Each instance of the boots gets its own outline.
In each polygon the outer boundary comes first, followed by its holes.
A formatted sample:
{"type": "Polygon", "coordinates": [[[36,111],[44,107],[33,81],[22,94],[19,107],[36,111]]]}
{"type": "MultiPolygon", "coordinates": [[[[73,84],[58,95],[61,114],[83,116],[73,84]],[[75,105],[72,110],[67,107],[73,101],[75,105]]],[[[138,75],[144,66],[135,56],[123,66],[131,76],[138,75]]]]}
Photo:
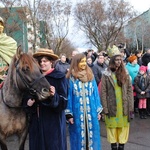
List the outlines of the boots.
{"type": "Polygon", "coordinates": [[[147,113],[145,108],[144,110],[143,108],[143,118],[146,119],[147,119],[147,114],[145,113],[147,113]]]}
{"type": "Polygon", "coordinates": [[[139,109],[139,115],[141,119],[144,119],[143,110],[144,109],[139,109]]]}
{"type": "Polygon", "coordinates": [[[118,150],[117,147],[117,143],[111,143],[111,150],[118,150]]]}
{"type": "Polygon", "coordinates": [[[119,144],[118,149],[119,150],[124,150],[124,144],[119,144]]]}

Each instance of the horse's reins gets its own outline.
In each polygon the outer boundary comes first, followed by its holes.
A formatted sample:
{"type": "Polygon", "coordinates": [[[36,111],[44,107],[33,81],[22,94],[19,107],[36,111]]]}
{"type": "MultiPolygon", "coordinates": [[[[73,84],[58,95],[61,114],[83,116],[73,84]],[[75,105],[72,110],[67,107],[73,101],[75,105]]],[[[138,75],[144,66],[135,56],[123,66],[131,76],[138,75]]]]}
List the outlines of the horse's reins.
{"type": "MultiPolygon", "coordinates": [[[[23,82],[30,94],[35,95],[36,95],[37,91],[33,88],[32,88],[34,84],[40,80],[40,79],[44,77],[44,75],[42,75],[36,79],[31,83],[28,83],[25,79],[20,72],[19,67],[18,68],[19,60],[21,59],[18,59],[15,65],[16,69],[16,73],[18,74],[20,78],[23,82]]],[[[9,103],[8,105],[4,99],[3,90],[3,86],[1,89],[2,98],[3,102],[7,107],[12,108],[25,108],[22,106],[10,106],[9,103]]]]}
{"type": "Polygon", "coordinates": [[[36,79],[31,83],[29,84],[24,78],[20,72],[19,68],[17,68],[16,71],[23,82],[30,94],[35,95],[36,95],[37,91],[33,88],[32,88],[34,84],[40,80],[42,78],[44,78],[44,75],[41,76],[36,79]]]}
{"type": "Polygon", "coordinates": [[[16,74],[17,72],[19,76],[28,90],[30,93],[30,94],[35,95],[36,95],[37,91],[33,88],[32,88],[34,84],[40,80],[40,79],[45,77],[46,76],[42,75],[36,79],[31,83],[28,83],[24,78],[20,72],[19,67],[18,68],[19,60],[20,60],[19,58],[15,65],[16,69],[16,74]]]}

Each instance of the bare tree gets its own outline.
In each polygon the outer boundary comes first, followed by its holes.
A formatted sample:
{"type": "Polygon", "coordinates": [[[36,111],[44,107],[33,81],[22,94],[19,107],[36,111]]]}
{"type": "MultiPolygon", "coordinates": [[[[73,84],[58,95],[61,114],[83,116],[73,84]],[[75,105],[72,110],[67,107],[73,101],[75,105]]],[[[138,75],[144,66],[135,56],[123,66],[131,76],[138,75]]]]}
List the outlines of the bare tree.
{"type": "Polygon", "coordinates": [[[149,34],[150,30],[150,23],[149,25],[148,20],[140,16],[138,23],[139,25],[137,31],[137,32],[139,36],[138,35],[139,46],[143,52],[144,50],[144,46],[150,47],[148,46],[150,46],[149,42],[150,36],[149,34]]]}
{"type": "Polygon", "coordinates": [[[41,4],[43,0],[31,0],[33,1],[29,0],[23,0],[21,4],[23,6],[27,8],[26,15],[28,15],[28,20],[30,20],[32,24],[33,28],[33,35],[34,37],[32,43],[33,52],[35,52],[37,43],[37,38],[39,26],[39,22],[37,17],[38,15],[38,11],[41,4]]]}
{"type": "Polygon", "coordinates": [[[27,51],[28,47],[27,46],[27,41],[26,37],[24,33],[25,33],[26,28],[25,28],[26,16],[25,12],[26,8],[22,7],[16,7],[14,6],[19,6],[19,3],[21,3],[17,0],[2,0],[1,2],[1,6],[4,6],[0,8],[0,16],[4,19],[5,25],[4,32],[8,35],[12,37],[17,41],[18,45],[22,45],[23,50],[26,51],[27,51]]]}
{"type": "MultiPolygon", "coordinates": [[[[56,53],[60,53],[58,52],[63,49],[61,47],[68,33],[69,29],[69,18],[71,11],[71,7],[70,3],[65,1],[61,2],[60,0],[44,1],[46,0],[21,0],[23,1],[15,0],[2,0],[3,2],[4,9],[3,10],[3,15],[5,15],[5,20],[7,20],[10,16],[11,14],[11,18],[14,18],[16,16],[16,12],[14,12],[14,17],[12,11],[11,12],[10,11],[10,9],[14,7],[15,5],[20,6],[20,10],[17,11],[20,12],[20,18],[21,16],[21,10],[24,15],[24,18],[22,14],[22,19],[24,23],[24,24],[28,24],[29,21],[32,27],[32,31],[30,31],[29,32],[27,27],[27,33],[32,32],[32,39],[28,39],[32,44],[32,48],[33,52],[35,52],[38,41],[37,39],[41,38],[41,33],[43,38],[43,43],[45,43],[44,47],[46,47],[53,48],[56,53]],[[44,26],[42,26],[43,33],[40,32],[40,23],[44,21],[44,26]],[[9,11],[11,13],[5,13],[9,11]]],[[[18,21],[11,23],[11,28],[9,23],[6,31],[23,30],[17,26],[18,21]]],[[[43,46],[42,44],[39,46],[43,46]]]]}
{"type": "Polygon", "coordinates": [[[12,34],[16,31],[20,30],[20,24],[18,22],[19,19],[22,19],[20,20],[24,19],[24,14],[22,10],[18,8],[18,14],[17,16],[15,11],[13,11],[13,7],[18,4],[19,1],[17,0],[2,0],[1,3],[1,5],[4,7],[1,7],[0,12],[0,16],[4,19],[5,25],[5,31],[8,35],[12,36],[12,34]],[[7,19],[11,18],[11,23],[8,23],[9,20],[7,19]]]}
{"type": "Polygon", "coordinates": [[[68,56],[66,57],[71,57],[72,51],[76,49],[75,48],[69,39],[65,38],[62,43],[61,46],[61,50],[60,50],[58,54],[57,52],[58,55],[62,53],[64,53],[68,56]]]}
{"type": "Polygon", "coordinates": [[[144,51],[145,46],[148,47],[149,47],[149,42],[150,36],[149,34],[150,30],[150,26],[147,20],[142,17],[142,15],[140,15],[140,16],[133,19],[129,22],[128,23],[125,27],[126,31],[126,37],[131,39],[128,44],[135,50],[137,50],[142,49],[140,50],[144,51]]]}
{"type": "Polygon", "coordinates": [[[46,22],[45,26],[46,30],[46,39],[48,47],[53,48],[55,52],[56,53],[60,53],[60,52],[62,49],[62,45],[64,41],[68,34],[69,30],[69,19],[71,11],[71,7],[70,3],[69,3],[65,1],[61,2],[60,0],[53,0],[49,2],[43,2],[39,8],[39,18],[40,20],[44,20],[46,22]]]}
{"type": "Polygon", "coordinates": [[[132,8],[129,3],[121,0],[108,0],[108,2],[105,2],[101,0],[87,0],[83,3],[81,2],[76,5],[74,13],[75,19],[78,26],[86,35],[86,36],[90,41],[99,51],[104,50],[106,50],[110,43],[116,42],[117,37],[119,34],[124,24],[132,17],[133,13],[132,8]]]}
{"type": "Polygon", "coordinates": [[[11,8],[19,3],[19,0],[1,0],[1,3],[4,7],[11,8]]]}

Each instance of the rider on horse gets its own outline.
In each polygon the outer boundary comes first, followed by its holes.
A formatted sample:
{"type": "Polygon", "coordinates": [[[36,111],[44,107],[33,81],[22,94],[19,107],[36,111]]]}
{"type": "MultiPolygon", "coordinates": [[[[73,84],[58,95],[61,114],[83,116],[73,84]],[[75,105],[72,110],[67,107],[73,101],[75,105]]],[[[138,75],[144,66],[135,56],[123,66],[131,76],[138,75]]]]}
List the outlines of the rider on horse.
{"type": "Polygon", "coordinates": [[[4,32],[3,34],[4,28],[4,22],[3,18],[0,17],[0,84],[5,78],[5,74],[7,73],[8,67],[10,63],[13,56],[16,52],[17,47],[17,43],[14,39],[9,36],[7,36],[4,32]]]}

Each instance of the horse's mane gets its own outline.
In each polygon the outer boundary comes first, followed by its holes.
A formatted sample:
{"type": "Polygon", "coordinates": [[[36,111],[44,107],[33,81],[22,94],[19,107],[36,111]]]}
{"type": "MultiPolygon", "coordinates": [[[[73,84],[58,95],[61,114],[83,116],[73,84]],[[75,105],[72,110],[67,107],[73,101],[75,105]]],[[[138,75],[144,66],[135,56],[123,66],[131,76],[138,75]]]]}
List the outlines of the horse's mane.
{"type": "Polygon", "coordinates": [[[32,72],[34,68],[33,63],[36,63],[38,66],[38,64],[32,56],[26,53],[22,53],[24,54],[21,54],[20,58],[17,60],[16,54],[13,58],[12,61],[12,67],[14,68],[17,62],[18,63],[19,63],[20,70],[21,69],[28,67],[31,72],[32,72]]]}
{"type": "Polygon", "coordinates": [[[19,93],[19,90],[17,86],[17,81],[18,83],[16,76],[16,71],[15,71],[18,63],[19,70],[20,69],[27,69],[27,68],[31,71],[29,72],[34,72],[35,63],[37,64],[36,60],[32,57],[33,56],[26,53],[22,53],[18,58],[17,55],[17,54],[13,57],[9,67],[7,77],[4,83],[3,90],[4,94],[4,98],[7,104],[9,104],[11,106],[20,106],[21,104],[22,95],[21,94],[23,93],[19,93]]]}

